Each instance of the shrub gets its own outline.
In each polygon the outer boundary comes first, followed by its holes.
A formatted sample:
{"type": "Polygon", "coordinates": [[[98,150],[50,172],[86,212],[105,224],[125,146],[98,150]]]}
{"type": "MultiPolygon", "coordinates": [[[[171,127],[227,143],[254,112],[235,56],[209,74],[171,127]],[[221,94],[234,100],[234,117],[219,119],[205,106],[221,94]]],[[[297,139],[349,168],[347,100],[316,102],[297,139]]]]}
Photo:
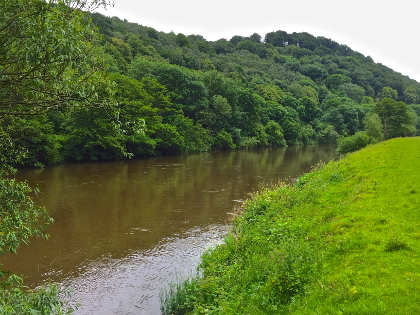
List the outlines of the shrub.
{"type": "Polygon", "coordinates": [[[338,149],[337,149],[339,153],[347,153],[359,150],[371,143],[371,139],[365,131],[361,131],[352,136],[346,137],[339,139],[338,144],[338,149]]]}
{"type": "Polygon", "coordinates": [[[232,135],[229,133],[223,130],[216,134],[214,142],[214,148],[220,150],[224,150],[235,149],[236,145],[233,142],[232,135]]]}
{"type": "Polygon", "coordinates": [[[255,137],[243,137],[242,139],[241,137],[240,147],[245,148],[250,148],[257,147],[259,143],[258,139],[255,137]]]}
{"type": "Polygon", "coordinates": [[[339,135],[332,125],[328,125],[319,131],[318,138],[319,143],[323,144],[332,143],[336,143],[339,136],[339,135]]]}
{"type": "MultiPolygon", "coordinates": [[[[3,126],[0,126],[3,130],[7,131],[7,137],[11,139],[16,147],[20,148],[26,152],[25,156],[20,161],[20,166],[28,166],[32,167],[37,165],[54,164],[61,162],[63,157],[61,151],[63,139],[63,136],[55,135],[54,132],[52,123],[47,121],[47,119],[43,116],[34,118],[24,119],[19,117],[4,119],[0,122],[3,126]]],[[[17,166],[16,160],[13,157],[9,160],[4,162],[17,166]]]]}
{"type": "Polygon", "coordinates": [[[127,138],[127,144],[126,142],[127,150],[128,152],[132,153],[136,157],[148,156],[152,156],[156,154],[156,140],[152,139],[147,135],[143,133],[142,134],[131,136],[127,138]]]}

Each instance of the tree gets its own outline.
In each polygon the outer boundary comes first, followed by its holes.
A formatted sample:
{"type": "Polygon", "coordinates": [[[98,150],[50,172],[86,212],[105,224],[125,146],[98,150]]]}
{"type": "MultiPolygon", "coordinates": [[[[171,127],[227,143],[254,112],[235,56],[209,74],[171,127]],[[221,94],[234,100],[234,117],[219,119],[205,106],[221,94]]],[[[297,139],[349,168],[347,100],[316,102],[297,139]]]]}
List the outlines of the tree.
{"type": "Polygon", "coordinates": [[[190,43],[188,39],[184,34],[180,33],[176,35],[176,41],[177,45],[181,46],[182,47],[189,47],[190,45],[190,43]]]}
{"type": "Polygon", "coordinates": [[[301,72],[309,77],[314,80],[323,79],[327,74],[327,73],[324,68],[320,65],[315,63],[316,64],[307,64],[302,66],[301,68],[301,72]]]}
{"type": "Polygon", "coordinates": [[[98,108],[80,107],[71,111],[69,120],[66,123],[68,137],[66,141],[66,145],[65,154],[67,159],[71,160],[82,161],[91,160],[95,161],[108,160],[119,160],[128,156],[125,147],[123,132],[115,122],[114,113],[107,113],[103,107],[98,108]]]}
{"type": "Polygon", "coordinates": [[[288,40],[288,35],[286,32],[282,31],[279,31],[275,32],[271,32],[266,34],[265,39],[265,43],[271,44],[275,46],[283,46],[288,40]]]}
{"type": "Polygon", "coordinates": [[[414,116],[415,116],[416,126],[416,135],[420,135],[420,104],[412,104],[414,105],[410,105],[413,117],[414,116]]]}
{"type": "Polygon", "coordinates": [[[386,86],[388,87],[384,87],[379,94],[379,97],[380,99],[389,98],[396,100],[398,97],[398,92],[394,89],[390,87],[386,86]]]}
{"type": "Polygon", "coordinates": [[[225,39],[221,39],[213,43],[213,45],[215,50],[217,54],[225,54],[231,52],[232,52],[233,48],[232,43],[228,41],[225,39]]]}
{"type": "Polygon", "coordinates": [[[410,135],[410,125],[413,123],[410,118],[408,110],[408,106],[403,102],[399,101],[389,98],[385,98],[377,103],[375,107],[375,111],[381,119],[383,125],[384,133],[384,138],[387,139],[395,137],[404,136],[410,135]]]}
{"type": "Polygon", "coordinates": [[[332,74],[327,77],[326,83],[329,89],[336,89],[342,85],[343,84],[347,83],[351,83],[351,78],[348,77],[348,76],[341,74],[332,74]]]}
{"type": "Polygon", "coordinates": [[[250,36],[250,40],[251,40],[257,43],[261,43],[262,37],[257,33],[255,33],[250,36]]]}
{"type": "MultiPolygon", "coordinates": [[[[83,12],[91,10],[100,5],[107,5],[105,0],[16,0],[12,1],[1,1],[0,6],[0,229],[0,254],[7,252],[16,252],[20,245],[29,243],[32,237],[46,237],[45,229],[52,221],[45,209],[36,205],[31,198],[34,192],[26,182],[20,182],[12,177],[14,170],[9,163],[19,164],[25,157],[27,150],[19,145],[11,135],[10,124],[2,124],[5,120],[28,115],[38,114],[53,109],[71,106],[102,105],[110,93],[110,87],[100,71],[103,67],[101,52],[95,44],[98,38],[94,27],[89,22],[83,12]]],[[[54,287],[35,291],[24,289],[22,279],[15,275],[0,270],[0,313],[15,314],[58,314],[64,312],[62,303],[59,299],[57,291],[54,287]]]]}
{"type": "Polygon", "coordinates": [[[249,40],[247,39],[240,42],[236,45],[238,50],[247,50],[252,53],[257,54],[258,49],[259,47],[257,43],[251,40],[249,40]]]}
{"type": "Polygon", "coordinates": [[[277,122],[273,121],[269,121],[265,127],[265,133],[267,134],[270,145],[279,147],[286,146],[286,142],[284,138],[283,131],[279,124],[277,122]]]}
{"type": "Polygon", "coordinates": [[[133,55],[132,51],[131,46],[121,39],[119,38],[114,37],[111,39],[113,47],[117,48],[120,53],[127,62],[131,61],[133,55]]]}
{"type": "Polygon", "coordinates": [[[314,99],[306,96],[300,100],[300,104],[297,109],[299,113],[299,115],[302,121],[308,122],[308,123],[312,121],[316,118],[320,117],[322,112],[320,108],[314,99]]]}
{"type": "Polygon", "coordinates": [[[223,98],[225,97],[219,95],[215,95],[212,99],[212,104],[215,112],[219,119],[224,123],[228,123],[228,119],[230,119],[232,114],[232,109],[226,98],[223,98]]]}
{"type": "Polygon", "coordinates": [[[239,36],[235,35],[237,36],[233,36],[230,40],[231,43],[236,46],[238,43],[246,39],[245,37],[239,36]]]}
{"type": "Polygon", "coordinates": [[[229,150],[235,149],[236,146],[233,141],[232,135],[224,130],[223,130],[219,132],[218,132],[215,137],[213,147],[217,150],[229,150]]]}
{"type": "Polygon", "coordinates": [[[100,96],[106,94],[108,88],[104,81],[102,70],[104,66],[101,50],[96,44],[99,39],[95,27],[88,22],[86,16],[81,10],[91,10],[106,4],[107,0],[13,0],[0,2],[0,117],[7,114],[18,115],[34,114],[54,108],[62,107],[76,104],[96,105],[103,101],[100,96]]]}
{"type": "Polygon", "coordinates": [[[406,103],[411,104],[415,104],[416,102],[420,102],[420,90],[418,87],[411,85],[412,86],[408,86],[404,91],[404,99],[406,103]]]}
{"type": "Polygon", "coordinates": [[[363,97],[364,95],[365,97],[365,89],[355,84],[349,83],[344,83],[339,87],[339,91],[344,93],[347,96],[357,102],[360,103],[363,97]]]}
{"type": "Polygon", "coordinates": [[[382,141],[384,137],[383,126],[380,117],[375,113],[370,113],[364,118],[363,123],[366,131],[369,137],[373,139],[376,142],[382,141]]]}

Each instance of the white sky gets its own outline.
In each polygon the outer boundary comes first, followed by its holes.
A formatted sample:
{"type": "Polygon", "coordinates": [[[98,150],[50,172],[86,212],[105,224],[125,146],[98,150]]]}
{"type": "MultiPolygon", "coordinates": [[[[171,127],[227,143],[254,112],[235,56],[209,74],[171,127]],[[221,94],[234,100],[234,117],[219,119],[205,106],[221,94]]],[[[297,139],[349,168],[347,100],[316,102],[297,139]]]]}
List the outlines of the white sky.
{"type": "Polygon", "coordinates": [[[268,31],[283,30],[289,32],[301,32],[305,31],[314,35],[327,37],[371,57],[375,60],[420,82],[420,0],[258,0],[165,0],[115,0],[115,6],[98,11],[109,16],[117,16],[128,21],[155,28],[159,31],[201,35],[210,41],[222,38],[230,39],[234,35],[248,36],[255,32],[259,33],[263,38],[268,31]]]}

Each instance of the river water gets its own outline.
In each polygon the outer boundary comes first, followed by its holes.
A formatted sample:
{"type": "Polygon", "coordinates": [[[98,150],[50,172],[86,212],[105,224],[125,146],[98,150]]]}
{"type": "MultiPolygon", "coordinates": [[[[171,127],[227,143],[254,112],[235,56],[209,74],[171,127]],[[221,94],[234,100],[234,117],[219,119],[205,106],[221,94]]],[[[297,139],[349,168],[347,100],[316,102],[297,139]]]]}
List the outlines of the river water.
{"type": "Polygon", "coordinates": [[[201,254],[205,249],[221,242],[228,229],[232,211],[254,192],[263,186],[293,178],[307,171],[319,161],[327,161],[335,157],[335,149],[330,146],[308,146],[253,151],[221,152],[196,155],[163,157],[124,162],[104,163],[69,164],[38,170],[26,170],[19,172],[18,176],[41,189],[38,202],[46,206],[55,222],[49,229],[50,240],[34,240],[30,245],[19,249],[18,254],[2,257],[1,262],[5,268],[24,276],[26,286],[34,287],[48,283],[55,283],[69,294],[63,298],[78,308],[75,314],[160,314],[160,295],[171,282],[179,281],[194,273],[201,254]]]}

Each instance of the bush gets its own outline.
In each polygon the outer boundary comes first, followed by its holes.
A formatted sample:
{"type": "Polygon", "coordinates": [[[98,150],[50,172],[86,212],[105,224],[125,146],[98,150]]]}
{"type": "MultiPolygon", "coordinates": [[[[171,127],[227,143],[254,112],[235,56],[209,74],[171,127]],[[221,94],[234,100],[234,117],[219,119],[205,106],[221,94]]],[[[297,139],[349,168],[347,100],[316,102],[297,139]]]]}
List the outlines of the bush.
{"type": "Polygon", "coordinates": [[[346,137],[339,139],[338,144],[338,149],[337,149],[339,153],[346,153],[356,151],[361,149],[371,143],[371,139],[365,131],[361,131],[352,136],[346,137]]]}
{"type": "MultiPolygon", "coordinates": [[[[47,165],[56,164],[62,161],[62,147],[63,137],[58,135],[54,134],[53,125],[43,116],[25,119],[18,117],[3,119],[0,127],[7,132],[7,137],[13,141],[15,147],[18,147],[26,152],[25,156],[20,161],[19,166],[27,166],[31,167],[41,165],[47,165]]],[[[10,160],[4,162],[17,166],[16,160],[11,156],[10,160]]]]}
{"type": "Polygon", "coordinates": [[[328,125],[319,131],[318,136],[318,142],[322,144],[332,143],[336,143],[338,138],[339,138],[339,135],[332,125],[328,125]]]}
{"type": "Polygon", "coordinates": [[[127,136],[127,141],[126,145],[127,149],[128,152],[133,154],[135,158],[136,157],[153,156],[156,154],[155,148],[156,150],[156,140],[152,139],[147,135],[143,133],[141,134],[136,135],[128,137],[127,136]]]}
{"type": "Polygon", "coordinates": [[[67,306],[60,300],[57,288],[53,286],[34,290],[26,290],[21,286],[12,288],[12,290],[0,288],[0,314],[38,314],[42,315],[53,314],[69,314],[72,310],[67,308],[67,306]]]}
{"type": "Polygon", "coordinates": [[[218,150],[231,150],[236,148],[236,146],[233,141],[232,136],[231,134],[223,130],[216,134],[214,142],[213,147],[218,150]]]}
{"type": "Polygon", "coordinates": [[[240,145],[238,145],[242,148],[253,148],[258,146],[259,144],[259,142],[257,138],[255,137],[243,137],[242,139],[241,137],[240,145]]]}

